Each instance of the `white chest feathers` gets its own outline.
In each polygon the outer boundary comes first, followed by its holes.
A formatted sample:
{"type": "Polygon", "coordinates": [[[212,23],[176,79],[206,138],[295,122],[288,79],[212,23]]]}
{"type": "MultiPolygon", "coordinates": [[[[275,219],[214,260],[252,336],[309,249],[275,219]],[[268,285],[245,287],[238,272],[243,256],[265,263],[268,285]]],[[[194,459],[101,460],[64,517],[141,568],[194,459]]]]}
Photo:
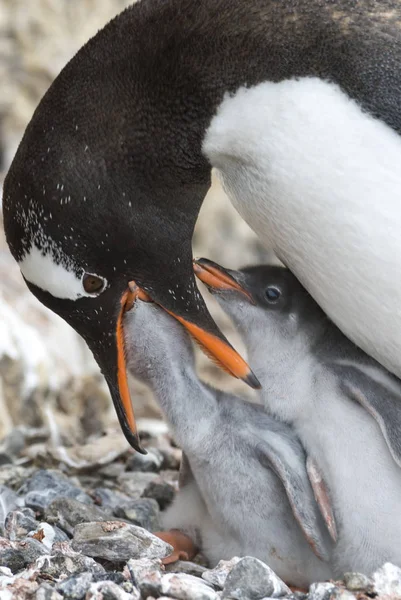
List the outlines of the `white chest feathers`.
{"type": "Polygon", "coordinates": [[[276,83],[264,83],[250,89],[241,88],[234,96],[225,98],[212,122],[204,141],[204,151],[218,172],[232,203],[265,244],[274,249],[281,260],[291,269],[335,323],[354,341],[388,368],[401,377],[401,139],[391,128],[367,114],[336,85],[313,77],[276,83]]]}

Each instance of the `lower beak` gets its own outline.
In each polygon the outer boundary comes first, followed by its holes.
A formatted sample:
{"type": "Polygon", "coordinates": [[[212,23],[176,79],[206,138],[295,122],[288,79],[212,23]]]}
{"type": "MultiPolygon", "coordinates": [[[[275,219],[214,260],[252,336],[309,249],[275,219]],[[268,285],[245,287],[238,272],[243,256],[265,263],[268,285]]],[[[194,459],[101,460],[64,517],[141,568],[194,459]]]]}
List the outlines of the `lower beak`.
{"type": "Polygon", "coordinates": [[[194,271],[196,275],[208,288],[211,292],[228,291],[238,292],[245,296],[254,305],[254,301],[250,293],[231,275],[229,271],[212,261],[204,258],[194,259],[194,271]]]}
{"type": "Polygon", "coordinates": [[[149,297],[133,283],[130,283],[128,289],[123,295],[121,299],[121,306],[117,321],[116,331],[117,353],[117,389],[108,382],[110,390],[120,424],[127,439],[134,449],[143,454],[148,453],[141,446],[137,430],[136,422],[129,389],[127,377],[125,341],[123,327],[123,320],[124,314],[132,308],[137,298],[146,301],[150,301],[149,297]]]}
{"type": "Polygon", "coordinates": [[[218,366],[231,375],[242,380],[248,385],[254,389],[259,389],[261,386],[258,380],[248,365],[229,343],[227,340],[223,340],[171,311],[166,311],[179,321],[183,325],[194,340],[201,348],[218,366]]]}

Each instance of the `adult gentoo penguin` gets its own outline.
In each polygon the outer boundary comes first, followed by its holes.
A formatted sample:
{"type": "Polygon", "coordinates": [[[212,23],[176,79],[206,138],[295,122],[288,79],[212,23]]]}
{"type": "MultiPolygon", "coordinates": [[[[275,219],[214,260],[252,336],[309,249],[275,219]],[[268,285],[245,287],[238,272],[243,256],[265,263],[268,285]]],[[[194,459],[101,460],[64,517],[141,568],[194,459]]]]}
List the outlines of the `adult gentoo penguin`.
{"type": "Polygon", "coordinates": [[[142,0],[118,16],[82,48],[60,74],[41,101],[26,131],[4,184],[4,223],[9,246],[30,289],[42,302],[66,319],[86,340],[105,374],[126,437],[136,446],[135,425],[125,375],[122,321],[130,279],[134,279],[154,300],[177,317],[198,340],[230,372],[256,386],[257,379],[219,333],[195,287],[191,264],[191,238],[200,206],[210,183],[211,166],[217,168],[232,202],[265,243],[293,271],[326,312],[351,339],[393,371],[401,376],[401,244],[400,171],[401,147],[401,8],[397,2],[361,0],[247,0],[142,0]]]}

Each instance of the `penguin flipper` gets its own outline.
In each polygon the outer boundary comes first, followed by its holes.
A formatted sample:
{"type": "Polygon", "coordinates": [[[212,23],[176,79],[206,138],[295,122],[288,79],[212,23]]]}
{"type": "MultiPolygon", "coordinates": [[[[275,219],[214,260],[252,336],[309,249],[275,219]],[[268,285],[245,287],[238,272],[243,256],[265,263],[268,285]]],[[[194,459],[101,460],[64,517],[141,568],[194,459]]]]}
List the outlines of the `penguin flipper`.
{"type": "Polygon", "coordinates": [[[273,470],[282,482],[294,516],[313,551],[317,557],[324,561],[328,561],[330,557],[330,542],[317,504],[313,492],[306,468],[306,456],[300,443],[295,439],[286,438],[269,431],[269,436],[257,445],[256,450],[259,461],[263,466],[273,470]]]}
{"type": "Polygon", "coordinates": [[[308,455],[306,463],[306,467],[308,475],[314,494],[315,498],[330,535],[333,541],[337,542],[337,532],[336,523],[331,503],[326,485],[321,474],[321,472],[315,461],[308,455]]]}
{"type": "Polygon", "coordinates": [[[192,470],[186,454],[182,452],[181,462],[179,472],[178,484],[180,490],[192,482],[194,482],[194,478],[192,470]]]}
{"type": "Polygon", "coordinates": [[[352,400],[356,401],[371,414],[378,424],[394,461],[401,467],[401,381],[393,375],[380,366],[372,366],[344,361],[337,361],[330,366],[341,381],[341,388],[352,400]]]}

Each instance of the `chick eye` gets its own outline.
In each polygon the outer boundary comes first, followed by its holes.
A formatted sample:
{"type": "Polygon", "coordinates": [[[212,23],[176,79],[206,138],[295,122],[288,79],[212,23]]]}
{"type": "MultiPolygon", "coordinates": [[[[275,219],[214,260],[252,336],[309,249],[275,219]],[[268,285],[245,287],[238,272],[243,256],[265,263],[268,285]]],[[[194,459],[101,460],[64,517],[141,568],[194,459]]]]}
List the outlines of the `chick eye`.
{"type": "Polygon", "coordinates": [[[89,294],[98,294],[104,290],[105,284],[105,280],[99,276],[88,273],[85,273],[82,278],[82,282],[85,292],[89,294]]]}
{"type": "Polygon", "coordinates": [[[281,291],[276,287],[272,286],[268,286],[265,291],[265,294],[268,300],[273,303],[278,301],[281,296],[281,291]]]}

